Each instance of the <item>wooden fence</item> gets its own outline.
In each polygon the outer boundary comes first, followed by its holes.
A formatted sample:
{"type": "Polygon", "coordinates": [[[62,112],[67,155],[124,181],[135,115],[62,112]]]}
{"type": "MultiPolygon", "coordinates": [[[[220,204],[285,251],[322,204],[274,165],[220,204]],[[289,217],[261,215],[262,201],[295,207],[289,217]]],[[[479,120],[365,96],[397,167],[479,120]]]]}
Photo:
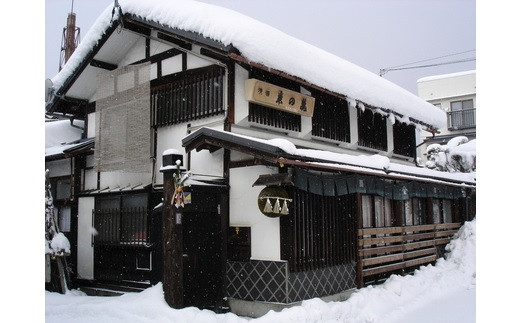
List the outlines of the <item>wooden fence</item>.
{"type": "Polygon", "coordinates": [[[362,288],[367,278],[375,279],[377,275],[386,275],[396,272],[404,273],[413,267],[434,262],[439,256],[438,248],[447,244],[460,227],[461,223],[447,223],[443,224],[436,224],[413,226],[396,227],[368,228],[358,230],[358,243],[357,282],[358,288],[362,288]]]}

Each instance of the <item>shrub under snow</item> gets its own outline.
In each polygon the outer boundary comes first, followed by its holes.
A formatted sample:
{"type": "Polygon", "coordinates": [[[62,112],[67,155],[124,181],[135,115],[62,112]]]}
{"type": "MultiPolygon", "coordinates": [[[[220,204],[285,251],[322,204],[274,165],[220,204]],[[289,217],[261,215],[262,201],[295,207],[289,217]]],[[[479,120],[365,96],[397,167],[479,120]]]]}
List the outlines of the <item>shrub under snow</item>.
{"type": "Polygon", "coordinates": [[[450,140],[446,145],[434,144],[427,146],[427,158],[426,167],[440,171],[455,172],[471,172],[476,171],[476,139],[469,141],[467,137],[463,136],[459,136],[450,140]]]}

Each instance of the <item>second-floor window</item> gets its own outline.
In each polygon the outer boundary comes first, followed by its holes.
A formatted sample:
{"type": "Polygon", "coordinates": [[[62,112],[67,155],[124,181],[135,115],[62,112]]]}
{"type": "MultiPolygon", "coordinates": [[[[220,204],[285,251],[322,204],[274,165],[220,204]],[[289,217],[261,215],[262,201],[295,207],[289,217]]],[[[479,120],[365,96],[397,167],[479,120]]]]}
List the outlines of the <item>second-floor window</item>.
{"type": "Polygon", "coordinates": [[[314,112],[312,119],[312,135],[315,136],[339,141],[346,142],[350,142],[350,133],[349,110],[347,102],[329,95],[321,94],[323,95],[316,95],[316,100],[314,112]]]}
{"type": "Polygon", "coordinates": [[[413,157],[415,154],[416,143],[416,139],[415,126],[400,122],[396,121],[393,126],[394,153],[405,156],[409,157],[413,157]]]}
{"type": "Polygon", "coordinates": [[[220,114],[224,112],[224,77],[225,69],[217,66],[210,66],[178,73],[152,83],[151,94],[151,101],[152,107],[155,113],[155,120],[154,125],[159,126],[165,126],[220,114]]]}
{"type": "Polygon", "coordinates": [[[448,129],[462,129],[474,127],[476,126],[475,114],[475,110],[473,100],[472,99],[468,100],[454,101],[450,103],[450,110],[448,113],[448,129]]]}
{"type": "Polygon", "coordinates": [[[387,136],[386,117],[385,117],[378,113],[374,113],[372,110],[368,109],[361,111],[361,109],[358,109],[358,130],[359,146],[385,151],[387,150],[387,136]]]}

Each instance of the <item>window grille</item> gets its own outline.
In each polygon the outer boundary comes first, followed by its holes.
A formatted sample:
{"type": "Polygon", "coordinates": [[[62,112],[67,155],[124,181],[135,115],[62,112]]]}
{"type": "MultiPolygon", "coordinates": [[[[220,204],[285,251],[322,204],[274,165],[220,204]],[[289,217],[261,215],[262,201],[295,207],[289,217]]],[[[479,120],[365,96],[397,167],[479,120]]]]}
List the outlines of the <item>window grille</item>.
{"type": "Polygon", "coordinates": [[[159,85],[153,86],[151,90],[151,103],[153,111],[155,112],[154,125],[159,127],[171,125],[220,114],[224,112],[224,81],[225,69],[217,66],[212,66],[178,73],[170,77],[164,78],[159,85]]]}
{"type": "Polygon", "coordinates": [[[405,156],[411,157],[415,157],[416,141],[415,126],[400,122],[396,121],[393,127],[394,153],[405,156]]]}
{"type": "Polygon", "coordinates": [[[302,271],[349,263],[356,260],[356,231],[353,225],[353,204],[349,200],[348,195],[340,196],[323,196],[306,192],[302,190],[294,189],[292,195],[293,200],[291,214],[280,218],[282,238],[282,258],[288,260],[290,270],[294,272],[302,271]]]}
{"type": "Polygon", "coordinates": [[[314,136],[345,142],[350,142],[350,129],[349,110],[347,102],[338,98],[328,95],[323,94],[323,95],[316,96],[316,102],[314,112],[312,119],[312,135],[314,136]]]}
{"type": "Polygon", "coordinates": [[[358,142],[359,146],[385,151],[387,150],[387,138],[386,117],[385,117],[378,113],[375,113],[368,108],[363,111],[358,108],[358,142]]]}
{"type": "Polygon", "coordinates": [[[263,125],[284,129],[297,132],[301,131],[301,117],[298,115],[278,110],[272,108],[266,107],[257,104],[249,103],[249,110],[248,121],[256,123],[263,125]]]}
{"type": "Polygon", "coordinates": [[[93,211],[93,221],[96,232],[94,235],[94,243],[98,245],[109,244],[147,244],[149,241],[149,218],[147,208],[147,194],[137,194],[133,195],[111,196],[96,199],[96,207],[93,211]]]}

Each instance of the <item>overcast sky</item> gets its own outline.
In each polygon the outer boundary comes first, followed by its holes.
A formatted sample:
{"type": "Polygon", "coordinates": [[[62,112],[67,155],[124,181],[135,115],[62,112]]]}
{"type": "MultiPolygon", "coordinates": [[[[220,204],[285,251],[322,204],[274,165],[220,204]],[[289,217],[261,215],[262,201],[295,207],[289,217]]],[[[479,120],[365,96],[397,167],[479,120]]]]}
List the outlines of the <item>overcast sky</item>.
{"type": "MultiPolygon", "coordinates": [[[[275,0],[201,0],[238,11],[339,56],[376,74],[382,69],[397,66],[409,67],[457,61],[476,57],[476,0],[275,0]]],[[[71,10],[73,0],[45,0],[45,72],[46,78],[51,78],[58,72],[62,35],[68,14],[71,10]]],[[[413,93],[417,93],[416,82],[420,77],[475,69],[476,61],[405,70],[389,71],[384,77],[413,93]]],[[[75,0],[73,7],[76,14],[76,24],[80,29],[81,37],[84,37],[99,14],[109,5],[113,4],[114,0],[75,0]]]]}

